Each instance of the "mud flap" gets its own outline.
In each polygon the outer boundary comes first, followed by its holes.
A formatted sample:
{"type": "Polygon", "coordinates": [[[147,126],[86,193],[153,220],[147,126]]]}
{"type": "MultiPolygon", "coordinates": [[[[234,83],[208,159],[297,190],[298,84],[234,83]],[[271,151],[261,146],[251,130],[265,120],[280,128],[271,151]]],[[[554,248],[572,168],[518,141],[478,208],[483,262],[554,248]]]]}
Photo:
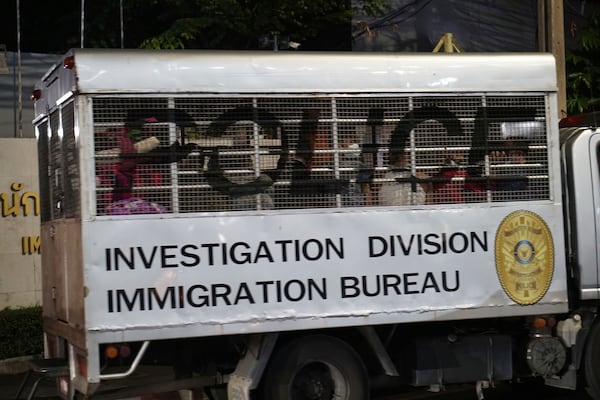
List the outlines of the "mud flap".
{"type": "Polygon", "coordinates": [[[271,333],[267,334],[260,334],[252,335],[249,340],[245,355],[239,361],[234,372],[230,375],[227,387],[228,400],[249,400],[250,396],[250,390],[255,389],[259,383],[268,361],[271,355],[278,337],[277,333],[271,333]]]}

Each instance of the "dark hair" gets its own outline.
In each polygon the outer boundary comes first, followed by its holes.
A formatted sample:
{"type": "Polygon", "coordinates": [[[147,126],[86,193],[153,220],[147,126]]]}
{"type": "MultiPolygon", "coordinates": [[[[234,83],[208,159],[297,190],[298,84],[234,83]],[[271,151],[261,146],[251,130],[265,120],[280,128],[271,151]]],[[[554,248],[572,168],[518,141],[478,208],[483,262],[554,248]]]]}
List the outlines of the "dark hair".
{"type": "Polygon", "coordinates": [[[320,110],[318,109],[304,109],[302,120],[300,127],[298,140],[296,149],[296,153],[299,157],[308,162],[312,159],[314,148],[314,139],[317,132],[320,110]]]}
{"type": "Polygon", "coordinates": [[[390,148],[389,154],[388,159],[389,157],[389,163],[390,165],[394,165],[401,157],[405,155],[405,150],[404,148],[400,148],[392,147],[394,148],[390,148]]]}

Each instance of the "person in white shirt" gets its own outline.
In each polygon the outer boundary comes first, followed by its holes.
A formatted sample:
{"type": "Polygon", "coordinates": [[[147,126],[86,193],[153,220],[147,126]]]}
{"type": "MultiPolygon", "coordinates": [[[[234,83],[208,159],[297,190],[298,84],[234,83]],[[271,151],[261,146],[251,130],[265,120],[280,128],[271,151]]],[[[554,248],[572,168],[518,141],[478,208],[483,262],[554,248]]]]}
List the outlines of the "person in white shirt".
{"type": "Polygon", "coordinates": [[[426,203],[427,199],[427,193],[431,191],[432,187],[431,183],[427,181],[428,175],[421,173],[413,174],[410,161],[410,154],[402,150],[398,151],[392,151],[389,156],[390,160],[390,169],[383,177],[385,181],[382,184],[379,191],[379,204],[385,206],[410,205],[421,205],[426,203]]]}

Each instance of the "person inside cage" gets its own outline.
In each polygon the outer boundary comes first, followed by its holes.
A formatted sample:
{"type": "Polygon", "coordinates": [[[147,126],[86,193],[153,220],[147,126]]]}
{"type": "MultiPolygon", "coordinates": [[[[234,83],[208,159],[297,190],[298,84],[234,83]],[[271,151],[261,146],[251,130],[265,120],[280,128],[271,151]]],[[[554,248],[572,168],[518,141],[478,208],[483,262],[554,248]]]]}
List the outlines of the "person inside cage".
{"type": "Polygon", "coordinates": [[[432,177],[431,192],[429,198],[431,203],[436,204],[455,204],[464,202],[464,191],[467,174],[464,164],[464,154],[459,151],[449,151],[443,165],[438,173],[432,177]]]}
{"type": "Polygon", "coordinates": [[[379,189],[378,198],[379,204],[385,206],[412,205],[421,205],[426,204],[428,197],[428,193],[432,191],[432,185],[427,174],[421,173],[414,174],[411,167],[410,154],[403,149],[391,149],[389,155],[390,169],[383,177],[384,181],[379,189]]]}
{"type": "Polygon", "coordinates": [[[163,213],[167,211],[166,207],[141,196],[135,186],[158,187],[162,184],[162,174],[151,167],[152,165],[176,162],[188,156],[195,147],[194,143],[182,145],[176,141],[167,146],[161,146],[160,140],[155,136],[143,137],[144,124],[158,122],[157,118],[153,117],[128,119],[123,128],[116,132],[112,131],[117,137],[117,146],[98,152],[98,160],[117,161],[106,166],[100,161],[99,176],[99,185],[109,185],[113,190],[102,199],[104,203],[104,213],[108,215],[118,215],[141,214],[163,213]]]}
{"type": "Polygon", "coordinates": [[[206,174],[208,180],[215,188],[220,188],[222,193],[227,195],[230,210],[240,210],[273,209],[274,205],[272,196],[274,179],[271,175],[275,172],[264,169],[257,172],[260,163],[257,155],[253,153],[247,153],[249,149],[254,151],[254,139],[245,134],[235,135],[232,140],[232,147],[227,149],[228,155],[219,156],[215,155],[211,156],[208,162],[206,174]],[[225,170],[229,171],[226,178],[225,170]]]}
{"type": "Polygon", "coordinates": [[[348,186],[348,180],[337,178],[333,172],[333,153],[329,151],[332,147],[330,143],[331,134],[327,131],[318,128],[319,110],[309,109],[304,111],[303,119],[300,128],[296,149],[291,161],[291,178],[289,190],[295,206],[304,207],[330,207],[335,206],[335,195],[343,192],[344,188],[348,186]]]}
{"type": "MultiPolygon", "coordinates": [[[[526,199],[529,195],[529,180],[526,174],[526,167],[529,145],[529,140],[520,138],[505,138],[501,142],[491,143],[491,148],[488,154],[489,165],[495,167],[487,177],[484,173],[470,174],[465,185],[465,190],[470,201],[484,201],[486,190],[489,190],[494,193],[502,200],[517,200],[526,199]]],[[[479,166],[483,169],[484,165],[479,166]]]]}
{"type": "Polygon", "coordinates": [[[523,167],[526,163],[526,159],[529,145],[527,141],[518,141],[509,139],[504,142],[502,150],[493,153],[492,156],[498,159],[507,166],[504,172],[504,177],[497,177],[496,186],[496,190],[501,191],[523,191],[528,189],[528,179],[523,173],[523,167]]]}

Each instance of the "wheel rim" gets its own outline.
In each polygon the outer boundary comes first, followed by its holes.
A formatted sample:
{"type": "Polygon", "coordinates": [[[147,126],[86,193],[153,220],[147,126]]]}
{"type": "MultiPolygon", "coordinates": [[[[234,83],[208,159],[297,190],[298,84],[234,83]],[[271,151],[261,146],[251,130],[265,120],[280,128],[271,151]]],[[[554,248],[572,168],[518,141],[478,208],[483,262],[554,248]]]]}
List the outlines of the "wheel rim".
{"type": "Polygon", "coordinates": [[[321,362],[312,362],[305,365],[297,371],[293,379],[291,387],[290,400],[342,400],[347,399],[349,393],[346,381],[339,369],[332,365],[321,362]]]}

